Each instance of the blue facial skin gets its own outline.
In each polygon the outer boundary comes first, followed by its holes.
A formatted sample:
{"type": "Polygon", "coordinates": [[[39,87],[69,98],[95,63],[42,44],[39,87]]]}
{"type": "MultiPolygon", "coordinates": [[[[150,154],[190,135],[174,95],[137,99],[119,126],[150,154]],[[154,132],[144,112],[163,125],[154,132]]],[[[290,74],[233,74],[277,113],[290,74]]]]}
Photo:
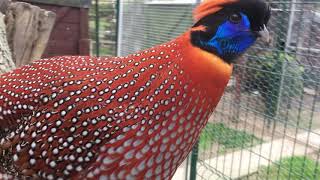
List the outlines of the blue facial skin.
{"type": "Polygon", "coordinates": [[[239,14],[242,16],[242,20],[237,24],[229,21],[231,20],[226,20],[224,23],[219,26],[214,37],[207,41],[206,42],[202,41],[201,44],[210,48],[215,48],[220,57],[229,57],[234,58],[243,53],[248,48],[252,45],[253,45],[257,38],[256,35],[253,34],[250,29],[250,22],[248,18],[245,14],[241,13],[239,14]]]}

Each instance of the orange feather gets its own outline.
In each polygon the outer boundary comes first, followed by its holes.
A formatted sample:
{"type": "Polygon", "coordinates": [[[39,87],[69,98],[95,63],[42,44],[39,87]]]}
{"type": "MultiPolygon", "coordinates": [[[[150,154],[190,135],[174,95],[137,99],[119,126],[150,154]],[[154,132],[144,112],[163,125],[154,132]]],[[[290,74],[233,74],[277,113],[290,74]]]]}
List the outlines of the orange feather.
{"type": "Polygon", "coordinates": [[[206,0],[203,2],[194,10],[193,15],[195,21],[199,21],[201,19],[206,16],[214,13],[220,10],[220,8],[221,10],[223,5],[230,4],[235,2],[238,0],[206,0]]]}

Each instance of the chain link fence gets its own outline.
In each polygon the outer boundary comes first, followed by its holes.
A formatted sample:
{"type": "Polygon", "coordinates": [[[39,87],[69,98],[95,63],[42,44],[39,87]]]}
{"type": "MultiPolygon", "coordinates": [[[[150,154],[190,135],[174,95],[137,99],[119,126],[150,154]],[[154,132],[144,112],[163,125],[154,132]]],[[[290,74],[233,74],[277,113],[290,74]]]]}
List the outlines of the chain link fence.
{"type": "MultiPolygon", "coordinates": [[[[282,180],[291,179],[302,179],[315,180],[320,179],[319,151],[320,147],[320,30],[320,1],[284,0],[282,1],[269,1],[272,8],[272,17],[269,24],[269,29],[272,34],[272,43],[268,45],[259,42],[244,55],[236,66],[231,80],[220,103],[205,129],[202,133],[192,158],[178,170],[176,178],[196,179],[278,179],[282,180]]],[[[198,2],[194,0],[185,1],[175,0],[123,0],[119,1],[101,0],[95,7],[109,7],[110,11],[100,8],[100,20],[95,17],[97,13],[93,10],[91,15],[92,37],[97,37],[98,44],[93,46],[95,54],[99,48],[102,55],[126,55],[169,40],[178,36],[192,25],[192,10],[198,2]],[[114,32],[112,38],[113,43],[107,44],[109,31],[114,32]]]]}

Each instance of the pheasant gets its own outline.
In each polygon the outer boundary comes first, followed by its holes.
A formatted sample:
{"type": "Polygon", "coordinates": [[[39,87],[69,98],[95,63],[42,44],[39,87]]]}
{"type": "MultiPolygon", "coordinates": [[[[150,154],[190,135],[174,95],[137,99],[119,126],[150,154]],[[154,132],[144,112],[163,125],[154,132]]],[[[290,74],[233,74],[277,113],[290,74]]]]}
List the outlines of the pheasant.
{"type": "Polygon", "coordinates": [[[42,59],[0,76],[0,129],[10,132],[0,140],[0,149],[11,155],[12,164],[18,173],[22,176],[47,179],[170,179],[191,150],[222,95],[231,75],[234,61],[260,37],[267,40],[269,35],[266,27],[270,16],[270,8],[263,0],[208,0],[201,3],[194,11],[195,24],[183,34],[172,41],[123,57],[64,56],[42,59]]]}

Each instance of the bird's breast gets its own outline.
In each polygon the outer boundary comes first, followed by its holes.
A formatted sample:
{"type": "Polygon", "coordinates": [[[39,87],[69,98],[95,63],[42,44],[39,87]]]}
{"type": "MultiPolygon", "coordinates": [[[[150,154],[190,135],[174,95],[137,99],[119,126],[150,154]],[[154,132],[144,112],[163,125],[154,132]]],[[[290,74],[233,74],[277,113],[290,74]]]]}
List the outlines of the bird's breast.
{"type": "Polygon", "coordinates": [[[181,65],[186,72],[194,82],[200,86],[208,92],[208,96],[216,99],[214,103],[218,103],[218,101],[222,95],[225,88],[231,76],[233,67],[232,65],[224,61],[220,58],[211,53],[194,46],[190,42],[188,32],[183,36],[185,40],[181,41],[183,45],[181,49],[183,56],[183,60],[181,63],[181,65]]]}

